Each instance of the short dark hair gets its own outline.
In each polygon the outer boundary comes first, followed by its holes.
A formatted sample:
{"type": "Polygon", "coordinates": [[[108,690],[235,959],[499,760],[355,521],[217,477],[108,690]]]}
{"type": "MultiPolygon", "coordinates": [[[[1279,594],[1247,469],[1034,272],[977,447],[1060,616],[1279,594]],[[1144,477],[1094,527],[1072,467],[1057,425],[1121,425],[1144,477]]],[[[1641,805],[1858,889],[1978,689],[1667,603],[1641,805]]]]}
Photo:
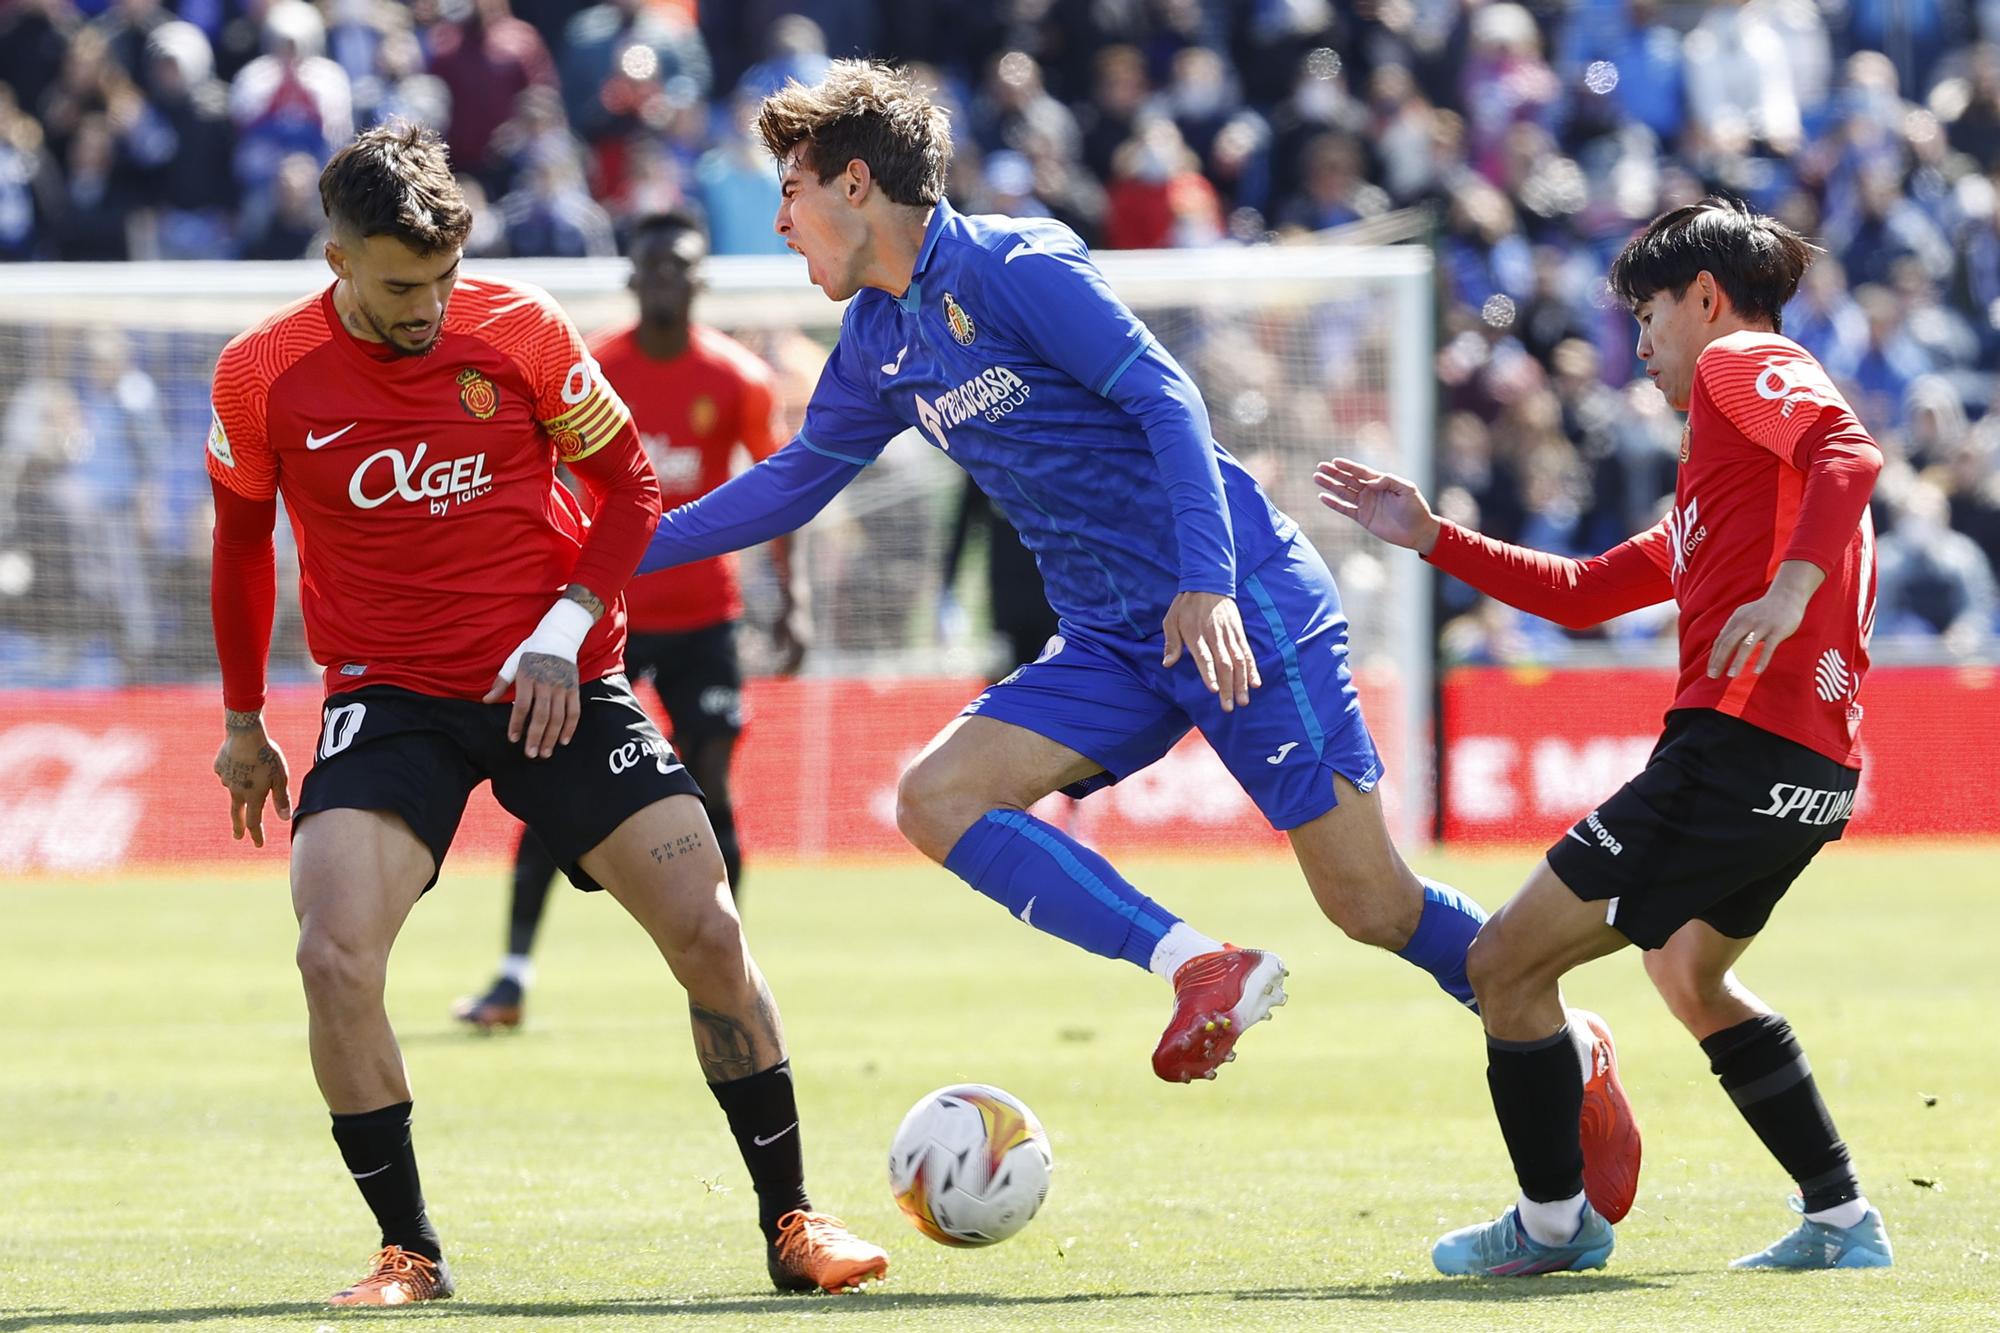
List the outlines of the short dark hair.
{"type": "Polygon", "coordinates": [[[756,126],[766,147],[781,163],[796,146],[806,145],[800,162],[814,171],[823,185],[841,173],[854,158],[865,162],[889,199],[903,205],[928,206],[941,201],[952,154],[948,114],[925,94],[903,70],[879,61],[835,60],[822,82],[810,89],[793,80],[763,100],[756,126]]]}
{"type": "Polygon", "coordinates": [[[1608,279],[1612,292],[1634,309],[1664,289],[1678,299],[1701,272],[1710,272],[1737,312],[1748,319],[1768,319],[1774,331],[1781,329],[1783,307],[1795,293],[1803,273],[1819,250],[1777,219],[1754,212],[1739,200],[1712,196],[1698,203],[1682,206],[1659,216],[1625,246],[1610,267],[1608,279]]]}
{"type": "Polygon", "coordinates": [[[635,220],[630,227],[627,249],[628,253],[638,248],[643,242],[656,237],[668,237],[689,231],[700,237],[706,246],[710,239],[706,224],[700,213],[692,206],[684,204],[667,209],[646,213],[635,220]]]}
{"type": "Polygon", "coordinates": [[[322,208],[337,234],[343,231],[362,237],[392,235],[420,254],[432,254],[462,245],[471,230],[472,214],[451,171],[448,152],[442,138],[428,128],[395,120],[363,132],[331,158],[320,177],[322,208]]]}

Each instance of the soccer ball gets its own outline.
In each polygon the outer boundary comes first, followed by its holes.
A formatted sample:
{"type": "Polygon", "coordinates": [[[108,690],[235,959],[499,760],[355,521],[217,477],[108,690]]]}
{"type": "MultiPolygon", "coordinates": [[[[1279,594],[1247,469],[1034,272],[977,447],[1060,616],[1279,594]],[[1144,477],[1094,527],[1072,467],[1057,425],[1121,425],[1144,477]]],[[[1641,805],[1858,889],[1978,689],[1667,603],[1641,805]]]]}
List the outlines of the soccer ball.
{"type": "Polygon", "coordinates": [[[904,1118],[893,1139],[889,1159],[890,1188],[899,1207],[921,1233],[944,1245],[971,1247],[994,1244],[1018,1233],[1035,1215],[1047,1194],[1053,1159],[1048,1137],[1032,1111],[1020,1100],[997,1088],[980,1083],[943,1087],[921,1098],[904,1118]]]}

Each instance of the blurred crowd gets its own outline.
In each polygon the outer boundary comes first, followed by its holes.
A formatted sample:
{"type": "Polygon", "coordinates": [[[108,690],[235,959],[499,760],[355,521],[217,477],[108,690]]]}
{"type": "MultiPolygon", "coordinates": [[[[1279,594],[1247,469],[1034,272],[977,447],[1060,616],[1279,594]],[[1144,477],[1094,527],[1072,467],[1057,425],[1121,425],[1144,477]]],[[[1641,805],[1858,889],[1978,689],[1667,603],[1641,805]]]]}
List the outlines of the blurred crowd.
{"type": "MultiPolygon", "coordinates": [[[[446,137],[478,213],[473,256],[612,255],[637,215],[690,202],[709,220],[716,254],[775,253],[776,175],[748,131],[759,98],[791,77],[814,82],[832,57],[867,53],[908,61],[951,111],[958,145],[949,192],[961,210],[1059,217],[1099,248],[1167,248],[1308,241],[1332,229],[1418,231],[1434,240],[1440,264],[1438,499],[1451,516],[1544,549],[1588,555],[1655,521],[1673,484],[1680,425],[1636,370],[1630,317],[1605,296],[1604,267],[1633,228],[1662,209],[1722,189],[1776,214],[1824,245],[1784,326],[1828,366],[1889,455],[1876,506],[1882,591],[1877,633],[1929,635],[1958,654],[1984,652],[1995,629],[2000,518],[2000,0],[1544,0],[1528,4],[1449,0],[710,0],[0,0],[0,259],[296,258],[318,251],[320,166],[355,130],[394,115],[435,125],[446,137]]],[[[78,382],[53,406],[14,391],[0,427],[0,526],[27,430],[43,439],[52,410],[106,436],[104,475],[142,476],[159,427],[142,358],[108,359],[109,396],[78,382]]],[[[1445,584],[1438,597],[1447,659],[1503,662],[1560,652],[1572,637],[1445,584]]],[[[120,554],[92,573],[126,624],[151,624],[120,554]]],[[[133,498],[115,502],[155,510],[134,531],[181,530],[200,497],[133,498]]],[[[1592,636],[1644,646],[1671,626],[1644,613],[1592,636]]]]}

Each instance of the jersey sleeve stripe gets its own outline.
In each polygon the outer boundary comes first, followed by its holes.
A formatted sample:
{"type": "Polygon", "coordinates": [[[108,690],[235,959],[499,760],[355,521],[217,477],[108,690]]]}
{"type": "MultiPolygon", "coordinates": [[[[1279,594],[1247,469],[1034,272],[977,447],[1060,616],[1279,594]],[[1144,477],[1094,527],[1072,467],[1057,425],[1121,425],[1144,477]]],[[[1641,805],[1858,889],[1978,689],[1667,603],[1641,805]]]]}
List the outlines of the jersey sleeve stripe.
{"type": "Polygon", "coordinates": [[[860,458],[823,447],[812,441],[802,430],[794,438],[810,451],[832,459],[864,467],[873,461],[872,459],[860,458]]]}
{"type": "Polygon", "coordinates": [[[1095,391],[1101,396],[1107,396],[1122,376],[1147,348],[1152,340],[1148,337],[1140,337],[1117,365],[1108,375],[1101,386],[1095,391]]]}

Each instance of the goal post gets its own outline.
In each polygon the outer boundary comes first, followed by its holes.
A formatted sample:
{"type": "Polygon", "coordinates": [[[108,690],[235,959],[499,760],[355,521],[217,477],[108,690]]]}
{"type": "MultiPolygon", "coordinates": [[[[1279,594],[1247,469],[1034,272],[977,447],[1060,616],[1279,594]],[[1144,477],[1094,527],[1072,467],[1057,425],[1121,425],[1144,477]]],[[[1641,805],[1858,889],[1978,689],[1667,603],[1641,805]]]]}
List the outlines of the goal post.
{"type": "MultiPolygon", "coordinates": [[[[214,680],[207,621],[208,499],[202,460],[213,361],[226,339],[329,279],[321,263],[9,265],[0,279],[0,661],[16,688],[114,687],[214,680]]],[[[1429,573],[1414,557],[1385,549],[1317,502],[1311,480],[1315,462],[1341,451],[1428,482],[1431,472],[1435,400],[1432,253],[1423,246],[1325,244],[1096,255],[1111,285],[1192,375],[1207,400],[1215,434],[1308,534],[1335,573],[1351,623],[1351,661],[1390,774],[1383,786],[1393,829],[1402,840],[1429,840],[1433,789],[1433,635],[1429,573]]],[[[807,532],[803,567],[812,582],[817,646],[807,665],[812,677],[890,681],[980,673],[985,645],[939,635],[941,557],[963,480],[948,458],[908,431],[807,532]]],[[[709,258],[695,318],[740,337],[777,366],[794,426],[841,317],[790,256],[709,258]]],[[[468,261],[467,270],[547,288],[585,332],[631,316],[624,260],[468,261]]],[[[273,681],[313,680],[297,621],[295,568],[282,564],[273,681]]],[[[753,617],[769,586],[752,561],[745,566],[753,617]]],[[[984,619],[976,578],[957,584],[975,622],[984,619]]]]}

